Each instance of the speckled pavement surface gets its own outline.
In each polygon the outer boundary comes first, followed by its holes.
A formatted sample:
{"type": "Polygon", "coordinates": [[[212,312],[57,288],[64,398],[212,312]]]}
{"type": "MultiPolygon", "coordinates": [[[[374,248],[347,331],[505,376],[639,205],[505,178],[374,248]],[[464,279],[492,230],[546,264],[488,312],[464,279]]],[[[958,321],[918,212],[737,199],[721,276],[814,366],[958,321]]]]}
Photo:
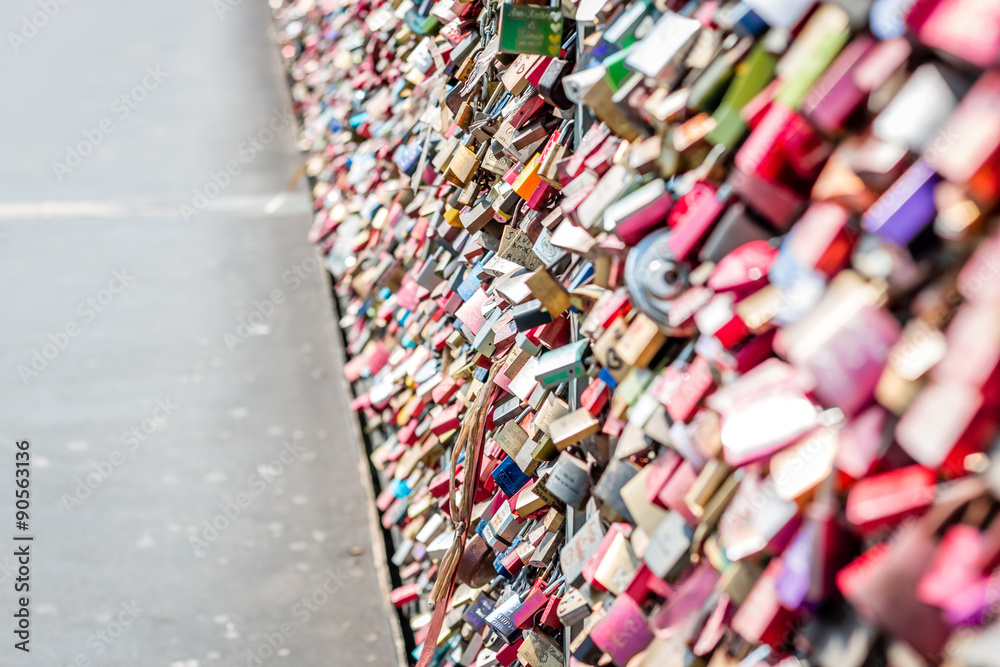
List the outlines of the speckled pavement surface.
{"type": "Polygon", "coordinates": [[[0,83],[0,415],[0,613],[0,665],[147,667],[394,665],[396,660],[386,604],[376,576],[353,422],[347,407],[339,349],[323,273],[305,237],[311,218],[305,185],[282,194],[299,164],[267,6],[238,0],[137,3],[118,0],[13,0],[0,7],[0,83]],[[14,649],[13,480],[16,439],[30,440],[31,474],[31,653],[14,649]]]}

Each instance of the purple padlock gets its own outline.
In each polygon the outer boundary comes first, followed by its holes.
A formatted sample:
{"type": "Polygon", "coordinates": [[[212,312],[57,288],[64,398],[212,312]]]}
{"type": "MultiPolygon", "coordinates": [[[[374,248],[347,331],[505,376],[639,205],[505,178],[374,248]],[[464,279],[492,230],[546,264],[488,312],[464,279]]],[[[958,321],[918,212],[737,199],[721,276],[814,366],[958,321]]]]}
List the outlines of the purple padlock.
{"type": "Polygon", "coordinates": [[[936,213],[934,194],[937,183],[940,179],[932,167],[922,160],[915,162],[866,212],[863,221],[863,227],[869,232],[889,243],[904,247],[912,241],[920,231],[934,220],[936,213]]]}

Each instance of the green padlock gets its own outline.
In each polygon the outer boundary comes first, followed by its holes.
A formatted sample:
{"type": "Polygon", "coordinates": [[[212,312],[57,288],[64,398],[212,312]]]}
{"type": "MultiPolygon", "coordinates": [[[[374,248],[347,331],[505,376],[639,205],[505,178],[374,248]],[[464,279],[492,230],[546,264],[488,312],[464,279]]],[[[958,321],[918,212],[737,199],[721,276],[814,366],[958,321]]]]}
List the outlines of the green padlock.
{"type": "Polygon", "coordinates": [[[716,145],[723,145],[730,151],[738,144],[747,130],[747,126],[740,113],[744,106],[763,90],[774,77],[777,56],[769,52],[766,38],[758,43],[749,54],[735,68],[736,78],[729,87],[713,116],[717,123],[716,127],[706,136],[707,140],[716,145]]]}
{"type": "Polygon", "coordinates": [[[563,28],[563,15],[557,7],[545,7],[508,3],[503,3],[500,8],[499,51],[505,53],[528,54],[556,57],[560,56],[563,28]]]}
{"type": "Polygon", "coordinates": [[[547,352],[540,357],[536,372],[536,378],[544,388],[551,388],[574,377],[584,377],[586,370],[583,360],[589,341],[585,338],[575,342],[547,352]]]}

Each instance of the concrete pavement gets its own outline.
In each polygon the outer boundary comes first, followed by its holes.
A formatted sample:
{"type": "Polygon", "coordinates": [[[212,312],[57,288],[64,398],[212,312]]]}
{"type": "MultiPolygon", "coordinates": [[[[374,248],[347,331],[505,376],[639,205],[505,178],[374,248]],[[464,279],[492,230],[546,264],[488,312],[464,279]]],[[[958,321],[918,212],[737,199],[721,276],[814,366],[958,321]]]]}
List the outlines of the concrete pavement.
{"type": "Polygon", "coordinates": [[[15,441],[30,441],[30,549],[30,654],[17,650],[10,620],[0,624],[0,665],[202,666],[221,665],[394,665],[397,660],[384,597],[376,573],[354,425],[347,407],[339,347],[323,271],[305,237],[311,220],[305,184],[282,194],[299,163],[285,88],[265,4],[226,0],[227,13],[211,2],[131,3],[118,0],[15,0],[0,7],[0,82],[0,388],[0,590],[0,609],[9,620],[16,607],[16,564],[13,560],[15,441]]]}

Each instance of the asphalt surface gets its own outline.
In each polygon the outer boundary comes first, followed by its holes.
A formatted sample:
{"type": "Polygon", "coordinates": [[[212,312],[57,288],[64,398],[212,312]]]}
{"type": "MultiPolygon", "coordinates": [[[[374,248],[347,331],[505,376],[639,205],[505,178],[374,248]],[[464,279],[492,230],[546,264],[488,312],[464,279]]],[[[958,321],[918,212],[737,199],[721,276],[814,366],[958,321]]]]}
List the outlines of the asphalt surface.
{"type": "Polygon", "coordinates": [[[138,3],[119,0],[11,0],[0,5],[0,123],[0,612],[0,664],[52,666],[393,665],[397,662],[384,595],[377,578],[353,417],[348,410],[339,347],[323,271],[305,237],[311,219],[305,183],[283,192],[299,165],[284,82],[265,3],[233,0],[138,3]],[[26,531],[14,523],[15,442],[29,441],[30,495],[26,531]],[[30,653],[18,650],[14,614],[21,596],[30,596],[30,653]],[[17,593],[16,546],[30,544],[30,593],[17,593]]]}

